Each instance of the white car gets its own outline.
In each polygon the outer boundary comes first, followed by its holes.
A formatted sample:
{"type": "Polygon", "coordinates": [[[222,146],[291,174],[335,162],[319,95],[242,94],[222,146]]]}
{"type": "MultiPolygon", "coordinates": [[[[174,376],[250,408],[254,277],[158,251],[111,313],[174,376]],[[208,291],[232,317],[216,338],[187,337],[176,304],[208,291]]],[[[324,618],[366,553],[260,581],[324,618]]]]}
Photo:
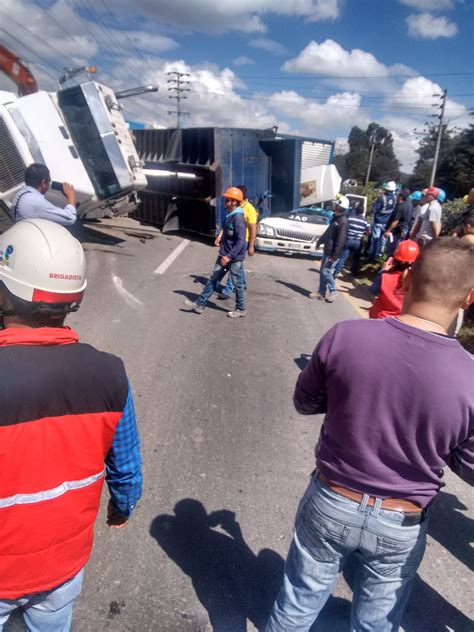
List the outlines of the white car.
{"type": "Polygon", "coordinates": [[[322,245],[318,250],[316,243],[319,238],[326,230],[331,220],[332,212],[319,207],[297,208],[291,211],[270,216],[262,220],[257,227],[256,249],[261,251],[294,253],[295,252],[317,256],[322,256],[322,245]]]}
{"type": "MultiPolygon", "coordinates": [[[[322,205],[294,209],[288,212],[279,213],[263,219],[257,226],[257,236],[255,245],[257,250],[271,252],[295,253],[307,254],[318,257],[323,255],[323,246],[317,247],[317,242],[327,228],[332,218],[332,203],[326,203],[322,205]]],[[[350,194],[346,196],[350,199],[352,209],[362,206],[364,216],[366,211],[366,200],[365,196],[350,194]]]]}

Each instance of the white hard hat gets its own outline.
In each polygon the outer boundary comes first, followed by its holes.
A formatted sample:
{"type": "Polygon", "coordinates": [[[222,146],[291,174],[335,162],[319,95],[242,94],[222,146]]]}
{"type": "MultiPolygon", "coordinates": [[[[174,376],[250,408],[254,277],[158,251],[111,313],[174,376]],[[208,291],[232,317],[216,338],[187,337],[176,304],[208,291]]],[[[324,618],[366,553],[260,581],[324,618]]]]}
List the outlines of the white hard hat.
{"type": "Polygon", "coordinates": [[[390,182],[385,183],[383,189],[384,187],[384,190],[392,192],[396,191],[397,186],[396,182],[392,181],[388,181],[390,182]]]}
{"type": "Polygon", "coordinates": [[[350,202],[348,198],[344,195],[338,194],[335,200],[334,199],[334,204],[339,206],[345,210],[348,210],[350,207],[350,202]]]}
{"type": "Polygon", "coordinates": [[[86,285],[85,270],[86,266],[84,251],[79,241],[72,236],[66,228],[52,221],[41,219],[27,219],[19,222],[0,236],[0,279],[12,295],[30,302],[57,304],[80,304],[86,285]]]}

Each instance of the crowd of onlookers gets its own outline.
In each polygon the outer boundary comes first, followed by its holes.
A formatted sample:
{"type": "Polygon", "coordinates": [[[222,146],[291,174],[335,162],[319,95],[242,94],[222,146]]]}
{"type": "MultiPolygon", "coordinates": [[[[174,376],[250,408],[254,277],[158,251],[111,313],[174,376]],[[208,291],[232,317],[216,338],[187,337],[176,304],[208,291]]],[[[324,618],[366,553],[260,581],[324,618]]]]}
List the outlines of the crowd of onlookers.
{"type": "MultiPolygon", "coordinates": [[[[443,204],[447,196],[441,188],[432,186],[421,191],[410,192],[406,187],[399,189],[393,180],[383,184],[379,194],[372,205],[372,224],[366,219],[362,208],[351,210],[349,197],[340,194],[334,204],[333,219],[317,244],[324,244],[324,252],[320,270],[320,282],[318,291],[310,293],[310,298],[318,298],[331,304],[335,299],[337,291],[336,279],[342,272],[345,265],[349,262],[351,275],[358,275],[362,258],[371,263],[382,264],[370,289],[377,298],[369,313],[373,319],[399,314],[403,303],[405,279],[420,250],[430,241],[440,236],[442,230],[443,204]]],[[[465,198],[466,208],[453,234],[474,245],[474,187],[465,198]]]]}

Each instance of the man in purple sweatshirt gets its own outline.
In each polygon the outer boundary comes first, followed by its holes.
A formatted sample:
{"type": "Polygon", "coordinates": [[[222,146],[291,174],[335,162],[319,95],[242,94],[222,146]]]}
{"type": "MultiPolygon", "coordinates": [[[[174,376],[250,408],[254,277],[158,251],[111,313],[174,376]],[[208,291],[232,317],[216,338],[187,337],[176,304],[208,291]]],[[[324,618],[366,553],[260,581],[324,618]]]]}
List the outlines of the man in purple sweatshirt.
{"type": "Polygon", "coordinates": [[[446,465],[468,483],[474,485],[474,412],[473,359],[447,331],[459,308],[474,301],[474,247],[452,238],[435,239],[424,248],[407,279],[407,292],[401,317],[381,320],[354,320],[338,323],[322,338],[297,382],[294,398],[296,410],[305,415],[326,413],[316,451],[316,470],[298,509],[294,534],[285,567],[284,584],[274,606],[265,632],[303,632],[310,629],[328,598],[334,583],[350,555],[354,553],[357,564],[353,595],[351,631],[394,632],[398,630],[416,572],[424,554],[427,528],[432,501],[442,486],[443,469],[446,465]]]}

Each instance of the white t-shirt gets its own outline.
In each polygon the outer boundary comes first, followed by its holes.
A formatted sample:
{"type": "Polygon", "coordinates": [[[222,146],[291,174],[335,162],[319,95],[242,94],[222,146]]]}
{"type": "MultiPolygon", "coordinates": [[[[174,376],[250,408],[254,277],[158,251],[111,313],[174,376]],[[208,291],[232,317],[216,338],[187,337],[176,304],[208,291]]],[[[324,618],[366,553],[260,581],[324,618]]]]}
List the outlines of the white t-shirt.
{"type": "Polygon", "coordinates": [[[434,233],[430,222],[435,222],[441,225],[442,210],[441,206],[437,200],[432,200],[432,201],[421,206],[417,216],[421,219],[421,224],[416,236],[418,238],[432,239],[436,236],[434,233]]]}

